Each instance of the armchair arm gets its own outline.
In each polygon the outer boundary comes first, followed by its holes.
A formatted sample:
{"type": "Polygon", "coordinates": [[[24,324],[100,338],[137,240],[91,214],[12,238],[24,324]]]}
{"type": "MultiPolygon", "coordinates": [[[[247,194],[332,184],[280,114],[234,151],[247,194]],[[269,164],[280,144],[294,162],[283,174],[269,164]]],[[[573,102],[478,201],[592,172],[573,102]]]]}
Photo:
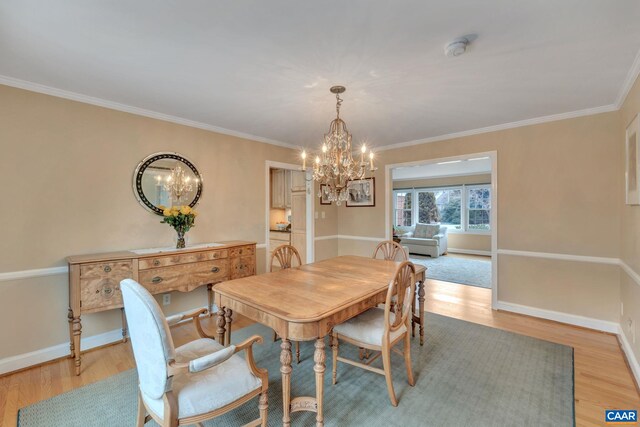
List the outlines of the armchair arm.
{"type": "Polygon", "coordinates": [[[208,311],[203,308],[202,309],[198,309],[190,313],[183,314],[179,314],[168,316],[166,319],[170,327],[186,319],[193,318],[197,318],[201,315],[206,313],[208,311]]]}
{"type": "Polygon", "coordinates": [[[210,368],[224,362],[230,358],[236,352],[236,348],[234,345],[230,345],[230,346],[223,349],[199,358],[189,361],[189,373],[196,373],[210,368]]]}
{"type": "Polygon", "coordinates": [[[254,335],[241,343],[235,346],[235,352],[238,352],[244,350],[246,351],[246,359],[247,365],[251,372],[257,377],[261,378],[263,391],[266,391],[268,384],[268,371],[265,369],[258,368],[253,357],[252,345],[255,343],[263,344],[263,338],[258,335],[254,335]]]}
{"type": "Polygon", "coordinates": [[[220,364],[229,359],[236,351],[236,347],[232,345],[230,346],[190,361],[179,363],[174,360],[170,360],[168,364],[168,375],[172,376],[178,373],[197,373],[220,364]]]}

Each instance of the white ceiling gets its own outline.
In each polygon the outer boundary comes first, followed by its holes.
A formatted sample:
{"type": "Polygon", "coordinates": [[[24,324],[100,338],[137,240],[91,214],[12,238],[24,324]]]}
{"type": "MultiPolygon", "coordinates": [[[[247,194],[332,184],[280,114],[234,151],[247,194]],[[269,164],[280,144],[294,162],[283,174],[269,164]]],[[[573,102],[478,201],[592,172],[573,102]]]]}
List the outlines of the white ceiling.
{"type": "Polygon", "coordinates": [[[471,160],[468,159],[445,162],[402,167],[392,169],[392,180],[403,180],[445,177],[471,175],[491,173],[492,163],[490,158],[486,157],[478,157],[471,160]]]}
{"type": "Polygon", "coordinates": [[[70,97],[78,96],[53,89],[99,98],[89,100],[127,110],[127,106],[167,115],[170,120],[186,119],[198,126],[226,130],[290,144],[315,147],[333,117],[335,100],[327,89],[334,84],[347,85],[342,113],[357,142],[364,140],[377,147],[597,107],[612,108],[628,84],[640,45],[640,2],[636,0],[542,0],[533,2],[504,0],[324,1],[269,0],[160,2],[156,0],[114,1],[60,0],[3,0],[0,4],[0,76],[0,82],[34,89],[28,82],[46,86],[35,89],[70,97]],[[457,58],[445,58],[442,47],[453,38],[470,33],[479,35],[466,54],[457,58]]]}

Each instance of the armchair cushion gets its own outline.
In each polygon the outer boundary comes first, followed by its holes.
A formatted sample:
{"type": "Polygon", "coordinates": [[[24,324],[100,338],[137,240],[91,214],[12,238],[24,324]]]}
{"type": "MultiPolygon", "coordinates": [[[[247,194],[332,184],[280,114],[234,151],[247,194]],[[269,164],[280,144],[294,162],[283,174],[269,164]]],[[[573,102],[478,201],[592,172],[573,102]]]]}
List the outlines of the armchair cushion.
{"type": "MultiPolygon", "coordinates": [[[[254,376],[249,369],[245,360],[237,355],[231,355],[227,360],[197,373],[175,375],[173,379],[173,392],[178,402],[179,418],[189,417],[209,412],[222,407],[239,399],[252,391],[261,387],[262,383],[260,378],[254,376]]],[[[203,338],[188,343],[175,349],[176,353],[176,363],[186,363],[204,357],[216,352],[225,354],[228,350],[214,340],[203,338]]],[[[153,399],[143,393],[142,397],[149,408],[162,419],[164,408],[162,399],[153,399]]]]}
{"type": "MultiPolygon", "coordinates": [[[[339,335],[359,341],[363,343],[378,346],[382,346],[382,339],[384,331],[384,309],[380,308],[373,308],[345,322],[334,327],[334,331],[339,335]]],[[[394,340],[406,331],[406,327],[403,325],[390,335],[390,341],[394,340]]],[[[395,319],[394,313],[390,313],[390,320],[392,324],[395,319]]]]}

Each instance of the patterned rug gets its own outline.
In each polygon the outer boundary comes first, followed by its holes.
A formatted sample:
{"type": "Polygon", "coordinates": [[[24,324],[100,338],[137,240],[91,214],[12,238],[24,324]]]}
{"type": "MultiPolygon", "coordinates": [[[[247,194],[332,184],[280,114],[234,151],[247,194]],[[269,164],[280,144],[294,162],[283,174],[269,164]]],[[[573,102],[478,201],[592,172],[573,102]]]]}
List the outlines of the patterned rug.
{"type": "MultiPolygon", "coordinates": [[[[392,353],[394,384],[400,405],[394,409],[389,401],[383,376],[344,364],[338,365],[338,385],[331,385],[331,350],[327,347],[327,370],[325,374],[325,426],[574,426],[573,349],[569,347],[442,316],[427,313],[425,347],[419,347],[417,336],[412,342],[412,356],[416,386],[410,387],[407,383],[402,356],[392,353]]],[[[137,379],[135,370],[130,370],[98,382],[20,409],[18,416],[18,427],[134,426],[137,403],[137,379]]],[[[256,346],[255,354],[258,365],[269,370],[269,426],[281,425],[282,414],[279,363],[279,342],[273,344],[271,329],[255,324],[234,333],[232,341],[237,342],[256,333],[265,336],[265,344],[256,346]]],[[[301,363],[293,366],[292,396],[315,395],[312,342],[301,343],[301,363]]],[[[206,427],[219,426],[240,426],[258,417],[257,398],[231,412],[207,423],[206,427]]],[[[292,414],[292,426],[315,426],[315,413],[299,412],[292,414]]],[[[346,344],[341,346],[341,355],[357,358],[357,350],[346,344]]],[[[146,426],[157,426],[153,421],[146,426]]]]}
{"type": "Polygon", "coordinates": [[[423,265],[427,267],[427,278],[468,285],[485,288],[491,288],[491,260],[488,256],[486,260],[481,260],[458,258],[449,255],[445,255],[435,258],[414,254],[410,254],[410,260],[415,263],[423,265]]]}

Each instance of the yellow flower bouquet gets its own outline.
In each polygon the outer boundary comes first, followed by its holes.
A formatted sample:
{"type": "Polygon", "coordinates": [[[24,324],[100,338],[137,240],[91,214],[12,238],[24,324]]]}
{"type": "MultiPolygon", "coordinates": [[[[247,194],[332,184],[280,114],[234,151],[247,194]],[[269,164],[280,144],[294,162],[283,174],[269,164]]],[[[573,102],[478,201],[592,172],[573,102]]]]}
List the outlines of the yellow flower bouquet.
{"type": "Polygon", "coordinates": [[[169,225],[176,230],[178,237],[176,248],[179,249],[185,247],[185,241],[184,236],[191,228],[195,226],[195,217],[199,214],[189,206],[184,205],[182,206],[174,206],[167,208],[163,206],[159,206],[163,211],[164,218],[161,222],[169,225]]]}

